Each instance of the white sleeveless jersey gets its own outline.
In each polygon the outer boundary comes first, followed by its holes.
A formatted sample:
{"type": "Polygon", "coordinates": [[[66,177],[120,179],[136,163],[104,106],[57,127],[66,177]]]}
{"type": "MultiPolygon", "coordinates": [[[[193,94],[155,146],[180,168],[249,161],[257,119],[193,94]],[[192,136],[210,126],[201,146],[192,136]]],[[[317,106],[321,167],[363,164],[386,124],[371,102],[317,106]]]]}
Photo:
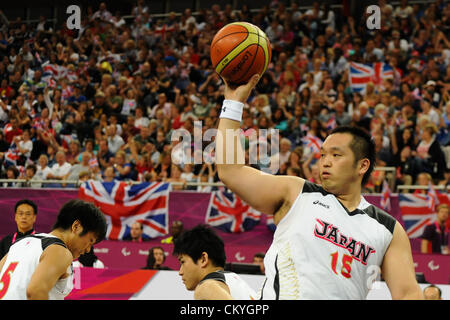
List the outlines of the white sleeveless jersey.
{"type": "Polygon", "coordinates": [[[373,282],[380,273],[380,268],[386,251],[392,239],[396,220],[387,213],[371,205],[362,197],[358,208],[350,213],[333,194],[326,192],[322,187],[306,181],[303,189],[288,212],[279,223],[274,234],[273,242],[264,259],[266,278],[261,293],[261,299],[365,299],[373,282]]]}
{"type": "Polygon", "coordinates": [[[209,280],[213,280],[220,281],[226,284],[230,290],[230,294],[234,300],[256,300],[257,298],[256,292],[237,274],[232,272],[226,271],[217,271],[209,274],[201,281],[209,280]]]}
{"type": "MultiPolygon", "coordinates": [[[[0,279],[3,279],[4,274],[7,270],[9,274],[8,281],[4,281],[3,286],[0,283],[0,299],[7,300],[27,300],[26,291],[31,278],[39,263],[42,253],[48,246],[56,244],[66,247],[63,241],[56,237],[50,234],[40,233],[41,234],[30,235],[23,238],[13,244],[10,248],[4,265],[0,273],[0,279]]],[[[49,291],[49,300],[63,300],[71,291],[73,287],[73,275],[72,266],[69,266],[67,272],[69,276],[65,278],[58,280],[54,287],[49,291]]]]}

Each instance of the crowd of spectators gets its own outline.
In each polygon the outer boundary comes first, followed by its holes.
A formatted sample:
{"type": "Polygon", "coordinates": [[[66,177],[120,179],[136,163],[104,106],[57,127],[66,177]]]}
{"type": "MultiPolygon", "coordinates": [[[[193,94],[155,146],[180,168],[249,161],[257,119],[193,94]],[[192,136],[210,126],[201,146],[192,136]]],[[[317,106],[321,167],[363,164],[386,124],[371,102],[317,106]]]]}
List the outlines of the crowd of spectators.
{"type": "MultiPolygon", "coordinates": [[[[11,179],[70,181],[92,179],[106,181],[123,180],[127,181],[218,182],[214,164],[189,162],[171,138],[174,131],[181,128],[193,135],[196,122],[201,123],[202,132],[217,126],[223,95],[223,82],[213,70],[209,56],[210,43],[216,32],[231,21],[248,21],[260,27],[271,41],[273,56],[267,71],[262,77],[244,110],[242,130],[278,128],[280,150],[269,159],[281,162],[276,174],[296,175],[320,183],[316,161],[319,156],[315,143],[320,144],[334,126],[351,124],[361,126],[370,131],[376,144],[378,167],[396,167],[391,177],[398,184],[416,184],[420,173],[429,173],[434,184],[449,184],[450,105],[450,3],[441,1],[409,5],[407,0],[394,7],[383,0],[378,1],[381,12],[381,29],[369,30],[366,25],[367,14],[355,18],[346,7],[331,9],[329,5],[316,2],[309,10],[300,10],[297,2],[274,1],[269,5],[252,11],[245,3],[234,11],[231,5],[221,8],[217,3],[194,14],[188,8],[181,14],[172,12],[165,18],[154,18],[144,0],[139,0],[128,14],[133,18],[124,20],[122,12],[111,12],[105,3],[83,12],[81,30],[69,30],[64,23],[56,29],[43,16],[37,25],[10,20],[0,10],[0,143],[1,177],[11,179]],[[380,85],[368,84],[364,93],[353,92],[349,82],[349,66],[350,62],[367,63],[383,62],[393,68],[395,74],[380,85]]],[[[379,191],[387,171],[375,170],[366,188],[367,192],[379,191]]],[[[193,142],[187,146],[194,156],[198,146],[193,142]]],[[[198,186],[197,190],[208,191],[212,187],[198,186]]],[[[252,166],[261,168],[266,162],[260,161],[252,166]]],[[[12,182],[4,182],[3,186],[19,186],[12,182]]],[[[211,143],[205,140],[199,151],[211,143]]],[[[215,154],[205,154],[203,159],[210,158],[215,154]]],[[[247,153],[252,144],[246,143],[247,153]]],[[[31,182],[35,188],[41,183],[31,182]]],[[[186,188],[181,183],[176,188],[186,188]]]]}

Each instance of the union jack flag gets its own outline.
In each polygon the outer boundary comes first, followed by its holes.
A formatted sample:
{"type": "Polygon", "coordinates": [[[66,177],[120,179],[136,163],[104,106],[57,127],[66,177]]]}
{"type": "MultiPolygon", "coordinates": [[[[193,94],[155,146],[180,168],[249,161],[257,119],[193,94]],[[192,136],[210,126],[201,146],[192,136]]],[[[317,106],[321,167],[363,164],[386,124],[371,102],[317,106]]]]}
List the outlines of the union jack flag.
{"type": "Polygon", "coordinates": [[[375,85],[380,88],[382,87],[382,81],[387,78],[394,78],[394,71],[392,67],[387,64],[383,62],[378,62],[371,66],[359,63],[351,62],[349,65],[349,80],[351,88],[353,92],[359,92],[364,94],[368,83],[371,82],[375,85]]]}
{"type": "Polygon", "coordinates": [[[401,213],[404,223],[405,230],[409,238],[416,238],[421,236],[426,225],[427,225],[435,220],[435,214],[433,210],[429,208],[427,196],[419,194],[399,194],[399,205],[401,213]]]}
{"type": "Polygon", "coordinates": [[[18,148],[14,141],[6,153],[5,152],[4,158],[5,166],[6,168],[12,165],[16,166],[17,164],[17,160],[21,159],[20,158],[20,153],[18,148]]]}
{"type": "Polygon", "coordinates": [[[229,192],[225,192],[224,188],[221,188],[217,191],[212,192],[209,205],[206,216],[206,223],[227,232],[238,233],[250,230],[258,224],[261,218],[261,213],[252,208],[233,193],[229,192]]]}
{"type": "Polygon", "coordinates": [[[106,238],[113,240],[118,240],[126,238],[130,233],[131,225],[135,222],[140,222],[143,227],[143,237],[152,238],[168,234],[168,204],[169,188],[170,184],[159,182],[150,183],[146,182],[134,185],[129,185],[123,181],[104,182],[89,180],[81,185],[79,190],[78,197],[83,200],[93,202],[104,213],[108,224],[106,238]]]}
{"type": "Polygon", "coordinates": [[[336,117],[335,114],[332,114],[328,120],[327,123],[327,130],[330,131],[337,127],[336,117]]]}
{"type": "Polygon", "coordinates": [[[386,180],[384,180],[383,184],[382,195],[381,199],[380,204],[383,209],[384,210],[389,212],[391,209],[391,205],[390,198],[391,194],[389,186],[386,180]]]}
{"type": "Polygon", "coordinates": [[[308,155],[312,153],[316,154],[315,158],[317,159],[320,158],[320,149],[323,143],[323,141],[319,138],[309,133],[307,135],[302,138],[303,144],[306,148],[306,155],[308,155]]]}
{"type": "Polygon", "coordinates": [[[432,184],[430,183],[429,182],[428,189],[429,187],[427,194],[428,202],[428,206],[431,210],[435,211],[436,206],[439,204],[439,200],[436,192],[432,184]]]}
{"type": "MultiPolygon", "coordinates": [[[[399,194],[399,204],[401,213],[404,223],[405,230],[410,238],[416,238],[422,236],[424,227],[430,223],[433,223],[436,219],[435,209],[430,207],[430,197],[426,194],[399,194]]],[[[446,203],[450,205],[450,195],[443,193],[435,193],[436,197],[435,199],[436,203],[446,203]]]]}

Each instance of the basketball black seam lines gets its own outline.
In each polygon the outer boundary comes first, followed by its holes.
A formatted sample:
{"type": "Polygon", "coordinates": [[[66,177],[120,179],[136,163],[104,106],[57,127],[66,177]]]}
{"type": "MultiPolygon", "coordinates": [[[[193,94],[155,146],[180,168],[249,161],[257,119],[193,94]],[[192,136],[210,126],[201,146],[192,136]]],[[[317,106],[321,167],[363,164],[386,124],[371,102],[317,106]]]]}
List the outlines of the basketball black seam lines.
{"type": "Polygon", "coordinates": [[[222,37],[218,39],[210,45],[213,47],[219,40],[220,40],[230,35],[238,34],[242,33],[246,33],[247,35],[247,37],[243,40],[245,41],[248,37],[249,34],[259,35],[257,36],[264,38],[267,42],[268,38],[266,37],[260,36],[259,33],[252,32],[248,32],[240,31],[239,32],[235,32],[227,34],[222,37]]]}
{"type": "MultiPolygon", "coordinates": [[[[222,71],[226,69],[226,68],[234,59],[234,58],[230,60],[229,59],[228,63],[223,66],[222,71]]],[[[248,48],[253,45],[256,45],[253,43],[251,44],[250,44],[242,49],[242,50],[238,55],[243,52],[248,48]]],[[[231,49],[230,53],[232,51],[231,49]]],[[[224,59],[226,57],[225,55],[224,59]]],[[[223,60],[222,58],[221,62],[223,60]]],[[[234,47],[233,50],[235,49],[234,47]]]]}
{"type": "MultiPolygon", "coordinates": [[[[246,33],[247,35],[245,39],[239,43],[234,47],[230,50],[228,52],[217,64],[215,67],[216,68],[228,55],[228,54],[234,50],[241,44],[248,39],[249,35],[249,33],[247,32],[234,32],[236,33],[231,33],[224,36],[214,42],[211,46],[212,47],[219,41],[222,39],[228,37],[226,36],[242,33],[246,33]]],[[[231,60],[221,69],[224,70],[231,60]]]]}
{"type": "MultiPolygon", "coordinates": [[[[260,37],[259,33],[249,32],[243,32],[239,31],[241,32],[236,32],[230,33],[216,40],[211,46],[212,47],[220,40],[230,35],[238,34],[242,33],[246,33],[247,35],[247,37],[242,41],[230,50],[229,51],[217,64],[215,67],[215,70],[219,64],[225,59],[227,55],[239,46],[243,42],[247,40],[250,34],[253,34],[258,36],[258,48],[259,46],[259,37],[260,37]]],[[[233,59],[227,63],[227,64],[222,67],[222,71],[224,70],[233,59]]],[[[262,37],[263,38],[265,39],[267,44],[269,43],[268,39],[266,37],[262,37]]],[[[242,51],[243,51],[253,44],[251,44],[243,49],[242,51]]],[[[254,60],[256,58],[256,54],[255,56],[254,60]]],[[[240,80],[242,78],[241,76],[240,80]]],[[[248,69],[247,72],[248,74],[248,69]]]]}
{"type": "Polygon", "coordinates": [[[258,52],[260,46],[259,33],[255,34],[257,35],[258,42],[257,43],[257,48],[255,54],[251,63],[244,74],[239,78],[235,81],[237,83],[246,76],[253,65],[256,59],[258,52]]]}

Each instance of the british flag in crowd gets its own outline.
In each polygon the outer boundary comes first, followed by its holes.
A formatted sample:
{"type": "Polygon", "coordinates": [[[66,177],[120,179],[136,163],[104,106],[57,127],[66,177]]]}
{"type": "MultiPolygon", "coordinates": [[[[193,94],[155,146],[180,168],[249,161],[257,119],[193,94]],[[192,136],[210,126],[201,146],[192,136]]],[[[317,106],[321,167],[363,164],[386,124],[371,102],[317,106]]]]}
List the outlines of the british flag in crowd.
{"type": "Polygon", "coordinates": [[[93,202],[104,214],[108,225],[106,239],[116,240],[123,239],[129,235],[131,226],[135,222],[139,222],[143,225],[144,237],[149,238],[153,238],[168,234],[168,211],[169,183],[155,182],[151,183],[145,182],[138,184],[130,185],[122,181],[104,182],[89,180],[80,186],[78,197],[83,200],[93,202]]]}
{"type": "Polygon", "coordinates": [[[391,210],[391,204],[390,200],[391,194],[389,186],[386,180],[384,180],[383,185],[382,194],[380,202],[382,209],[388,212],[391,210]]]}
{"type": "Polygon", "coordinates": [[[306,155],[312,154],[310,153],[316,154],[315,158],[317,159],[320,158],[320,149],[323,143],[323,141],[319,138],[309,133],[307,135],[302,138],[303,144],[306,149],[306,155]]]}
{"type": "Polygon", "coordinates": [[[432,184],[430,183],[429,182],[427,195],[428,199],[428,206],[431,210],[435,211],[436,207],[439,203],[439,199],[435,190],[432,184]]]}
{"type": "Polygon", "coordinates": [[[17,162],[20,158],[20,154],[19,149],[15,143],[14,141],[10,146],[7,152],[5,153],[4,158],[5,166],[6,168],[12,165],[16,166],[17,164],[17,162]]]}
{"type": "Polygon", "coordinates": [[[226,192],[223,188],[219,188],[219,191],[212,191],[209,205],[206,216],[206,223],[227,232],[236,233],[242,232],[250,230],[258,224],[261,218],[261,213],[247,204],[232,192],[226,192]]]}
{"type": "Polygon", "coordinates": [[[383,62],[378,62],[372,65],[367,65],[359,63],[351,62],[349,65],[349,82],[353,93],[354,92],[358,92],[364,94],[368,83],[371,82],[378,87],[382,87],[382,81],[387,78],[394,78],[394,72],[393,68],[389,65],[383,62]]]}
{"type": "MultiPolygon", "coordinates": [[[[416,238],[422,235],[424,227],[436,220],[436,214],[434,209],[430,207],[429,196],[426,194],[405,194],[399,193],[399,206],[407,235],[411,238],[416,238]]],[[[450,199],[449,195],[436,193],[436,197],[440,203],[446,203],[450,204],[450,199]]]]}
{"type": "Polygon", "coordinates": [[[65,77],[67,73],[67,68],[56,64],[44,63],[42,66],[42,80],[46,82],[50,87],[54,87],[56,84],[56,80],[58,80],[65,77]]]}

